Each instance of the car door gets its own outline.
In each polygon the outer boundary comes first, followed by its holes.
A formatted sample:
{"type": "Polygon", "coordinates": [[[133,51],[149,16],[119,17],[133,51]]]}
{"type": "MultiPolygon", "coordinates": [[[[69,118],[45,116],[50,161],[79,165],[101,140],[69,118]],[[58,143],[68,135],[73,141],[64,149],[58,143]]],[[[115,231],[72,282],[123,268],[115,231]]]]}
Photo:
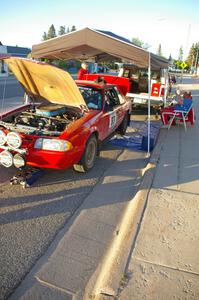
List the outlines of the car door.
{"type": "Polygon", "coordinates": [[[113,132],[114,132],[119,125],[122,121],[125,113],[123,108],[124,100],[120,94],[119,93],[116,87],[110,87],[104,90],[104,111],[102,123],[103,123],[103,139],[105,138],[113,132]]]}

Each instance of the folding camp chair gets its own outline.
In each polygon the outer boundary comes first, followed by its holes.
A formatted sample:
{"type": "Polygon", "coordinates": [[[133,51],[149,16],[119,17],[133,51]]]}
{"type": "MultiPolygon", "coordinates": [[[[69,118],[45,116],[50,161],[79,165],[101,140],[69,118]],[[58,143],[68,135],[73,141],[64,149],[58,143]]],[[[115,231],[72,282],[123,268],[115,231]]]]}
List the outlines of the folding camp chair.
{"type": "Polygon", "coordinates": [[[185,131],[187,130],[186,123],[186,122],[190,122],[192,125],[194,122],[193,106],[193,102],[192,99],[184,99],[182,105],[179,104],[175,105],[174,112],[173,110],[173,115],[170,119],[168,129],[169,130],[174,120],[175,121],[183,122],[185,130],[185,131]]]}

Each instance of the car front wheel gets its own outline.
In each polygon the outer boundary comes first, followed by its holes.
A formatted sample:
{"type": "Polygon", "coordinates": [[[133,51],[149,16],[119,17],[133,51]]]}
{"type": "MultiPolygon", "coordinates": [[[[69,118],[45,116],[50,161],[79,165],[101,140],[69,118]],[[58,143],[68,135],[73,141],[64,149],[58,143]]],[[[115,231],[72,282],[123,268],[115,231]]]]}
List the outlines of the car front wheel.
{"type": "Polygon", "coordinates": [[[79,163],[73,166],[75,171],[82,172],[86,172],[90,170],[94,165],[97,154],[97,140],[95,136],[96,135],[92,135],[88,140],[86,144],[85,150],[83,155],[79,163]]]}

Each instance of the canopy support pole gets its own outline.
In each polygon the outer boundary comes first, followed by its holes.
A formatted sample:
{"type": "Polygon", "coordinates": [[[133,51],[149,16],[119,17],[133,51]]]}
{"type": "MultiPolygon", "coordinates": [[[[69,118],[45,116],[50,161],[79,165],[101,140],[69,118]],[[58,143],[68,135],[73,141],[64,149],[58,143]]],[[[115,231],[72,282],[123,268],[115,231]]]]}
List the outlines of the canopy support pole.
{"type": "Polygon", "coordinates": [[[150,113],[151,115],[150,106],[151,90],[151,54],[149,51],[149,56],[148,60],[149,58],[148,65],[148,133],[147,137],[148,135],[148,141],[147,154],[149,157],[150,153],[150,113]]]}
{"type": "Polygon", "coordinates": [[[167,103],[167,95],[170,94],[170,89],[169,80],[169,76],[168,69],[164,69],[165,86],[164,93],[164,107],[166,107],[167,103]]]}

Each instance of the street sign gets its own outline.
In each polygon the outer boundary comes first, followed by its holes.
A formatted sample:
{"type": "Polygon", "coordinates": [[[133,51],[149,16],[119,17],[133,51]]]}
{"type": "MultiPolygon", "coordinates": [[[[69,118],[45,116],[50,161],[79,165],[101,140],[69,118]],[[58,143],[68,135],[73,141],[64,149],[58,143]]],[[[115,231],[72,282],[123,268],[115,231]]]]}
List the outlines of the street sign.
{"type": "Polygon", "coordinates": [[[180,64],[180,65],[182,69],[184,69],[188,66],[187,63],[183,62],[180,64]]]}

